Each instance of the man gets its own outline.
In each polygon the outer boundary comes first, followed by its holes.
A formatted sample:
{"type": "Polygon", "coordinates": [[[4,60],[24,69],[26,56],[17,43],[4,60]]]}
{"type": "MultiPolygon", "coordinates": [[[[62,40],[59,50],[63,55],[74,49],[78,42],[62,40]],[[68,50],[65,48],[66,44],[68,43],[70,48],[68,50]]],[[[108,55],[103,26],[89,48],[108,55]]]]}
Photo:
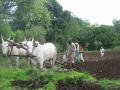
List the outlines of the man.
{"type": "Polygon", "coordinates": [[[76,60],[80,60],[81,59],[80,52],[79,44],[77,42],[75,43],[76,49],[76,53],[75,58],[76,60]]]}
{"type": "Polygon", "coordinates": [[[83,51],[83,47],[81,45],[80,54],[82,62],[84,62],[83,51]]]}
{"type": "Polygon", "coordinates": [[[76,62],[74,61],[75,57],[75,53],[76,49],[75,43],[71,40],[68,41],[68,47],[67,52],[68,60],[69,58],[72,62],[72,63],[76,62]]]}
{"type": "Polygon", "coordinates": [[[75,57],[76,60],[82,60],[80,61],[84,62],[83,51],[83,47],[81,46],[76,42],[75,44],[76,48],[75,57]]]}
{"type": "Polygon", "coordinates": [[[105,50],[102,46],[100,49],[100,56],[103,57],[104,55],[105,50]]]}

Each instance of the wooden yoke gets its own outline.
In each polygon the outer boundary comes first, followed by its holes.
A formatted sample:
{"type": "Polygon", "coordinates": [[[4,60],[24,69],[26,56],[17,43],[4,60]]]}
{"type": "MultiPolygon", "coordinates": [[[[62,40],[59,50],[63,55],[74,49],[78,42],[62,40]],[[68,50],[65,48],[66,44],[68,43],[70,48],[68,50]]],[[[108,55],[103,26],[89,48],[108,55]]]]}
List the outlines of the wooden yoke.
{"type": "Polygon", "coordinates": [[[19,44],[14,42],[7,39],[4,39],[7,41],[11,43],[12,43],[12,45],[17,47],[18,48],[22,48],[26,50],[28,50],[26,48],[19,44]]]}
{"type": "MultiPolygon", "coordinates": [[[[12,45],[17,47],[18,48],[22,48],[26,50],[28,50],[26,48],[19,44],[14,42],[7,39],[4,39],[7,41],[11,43],[12,43],[12,45]]],[[[33,55],[7,55],[10,56],[14,56],[27,57],[37,57],[33,55]]]]}

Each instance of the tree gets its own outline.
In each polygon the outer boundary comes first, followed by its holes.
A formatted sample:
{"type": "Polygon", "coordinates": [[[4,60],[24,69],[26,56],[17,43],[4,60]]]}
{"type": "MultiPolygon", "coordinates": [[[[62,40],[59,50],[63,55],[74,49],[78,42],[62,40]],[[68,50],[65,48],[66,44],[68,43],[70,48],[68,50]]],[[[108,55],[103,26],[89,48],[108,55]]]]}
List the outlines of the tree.
{"type": "Polygon", "coordinates": [[[114,19],[113,22],[113,27],[115,31],[120,33],[120,20],[118,20],[114,19]]]}
{"type": "Polygon", "coordinates": [[[45,0],[20,0],[19,2],[19,0],[15,3],[17,4],[17,8],[14,15],[16,16],[14,16],[13,25],[17,26],[14,28],[18,29],[27,30],[25,29],[30,29],[33,27],[31,26],[39,25],[45,27],[43,28],[48,28],[50,24],[51,20],[51,18],[50,14],[47,9],[45,5],[46,1],[45,3],[45,0]]]}
{"type": "Polygon", "coordinates": [[[88,37],[87,36],[89,44],[88,48],[91,49],[89,48],[94,49],[96,48],[94,47],[100,47],[101,45],[107,48],[115,47],[115,46],[119,45],[119,41],[117,33],[113,30],[112,26],[103,25],[99,26],[94,26],[89,30],[88,37]]]}

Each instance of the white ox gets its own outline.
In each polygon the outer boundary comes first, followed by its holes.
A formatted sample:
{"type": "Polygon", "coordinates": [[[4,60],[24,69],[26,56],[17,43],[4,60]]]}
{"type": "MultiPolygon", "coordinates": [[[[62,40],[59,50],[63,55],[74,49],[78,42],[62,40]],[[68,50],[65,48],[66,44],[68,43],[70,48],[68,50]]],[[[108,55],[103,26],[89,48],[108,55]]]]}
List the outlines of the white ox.
{"type": "MultiPolygon", "coordinates": [[[[2,43],[2,54],[6,56],[9,55],[26,55],[26,50],[22,49],[23,48],[18,48],[15,46],[11,46],[9,42],[4,40],[2,36],[1,35],[2,43]]],[[[12,58],[16,60],[16,66],[18,69],[19,61],[19,57],[17,56],[15,56],[12,58]]]]}
{"type": "Polygon", "coordinates": [[[52,66],[54,66],[56,58],[57,52],[55,45],[52,43],[46,43],[42,45],[38,43],[37,43],[32,40],[33,41],[27,41],[25,45],[27,48],[27,52],[28,54],[36,56],[37,57],[33,57],[32,60],[33,60],[38,64],[40,68],[43,68],[43,65],[44,61],[48,60],[52,60],[51,61],[52,66]]]}

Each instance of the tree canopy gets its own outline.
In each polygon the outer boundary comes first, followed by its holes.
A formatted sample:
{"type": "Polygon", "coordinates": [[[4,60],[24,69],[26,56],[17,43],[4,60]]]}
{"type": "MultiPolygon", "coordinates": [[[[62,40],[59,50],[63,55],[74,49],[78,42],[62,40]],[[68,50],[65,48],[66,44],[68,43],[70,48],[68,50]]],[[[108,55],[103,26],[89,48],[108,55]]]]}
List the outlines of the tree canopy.
{"type": "Polygon", "coordinates": [[[41,42],[50,42],[48,41],[54,42],[57,46],[59,50],[64,50],[66,47],[67,39],[71,38],[76,41],[83,45],[84,45],[85,49],[90,50],[96,50],[100,48],[100,46],[103,46],[107,48],[112,48],[120,45],[120,20],[113,19],[113,25],[99,25],[95,24],[93,25],[87,20],[82,20],[82,19],[72,15],[70,11],[64,10],[63,9],[61,5],[55,0],[1,0],[0,3],[0,34],[1,34],[6,37],[12,36],[15,37],[16,41],[21,41],[25,37],[29,38],[34,36],[35,38],[41,42]]]}

